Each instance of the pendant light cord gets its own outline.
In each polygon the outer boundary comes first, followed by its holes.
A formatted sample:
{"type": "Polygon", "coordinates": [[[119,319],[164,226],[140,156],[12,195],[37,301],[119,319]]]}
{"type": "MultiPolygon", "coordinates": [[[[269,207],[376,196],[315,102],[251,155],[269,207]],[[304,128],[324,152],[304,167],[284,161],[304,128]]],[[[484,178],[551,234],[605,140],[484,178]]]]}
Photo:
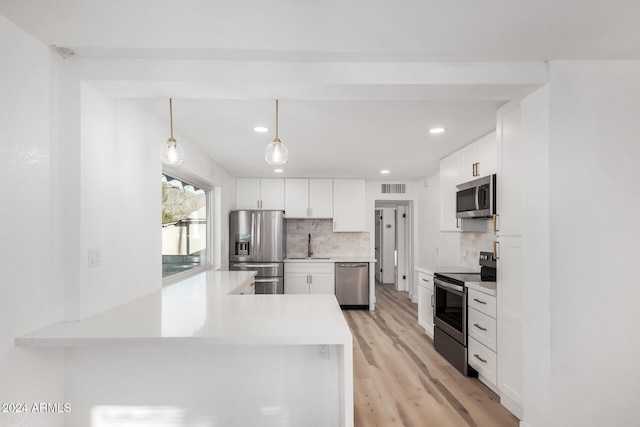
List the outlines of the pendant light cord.
{"type": "Polygon", "coordinates": [[[278,99],[276,99],[276,135],[275,140],[276,140],[280,139],[278,137],[278,99]]]}
{"type": "Polygon", "coordinates": [[[172,141],[174,139],[173,134],[173,128],[172,111],[172,100],[170,97],[170,132],[171,136],[170,137],[172,141]]]}

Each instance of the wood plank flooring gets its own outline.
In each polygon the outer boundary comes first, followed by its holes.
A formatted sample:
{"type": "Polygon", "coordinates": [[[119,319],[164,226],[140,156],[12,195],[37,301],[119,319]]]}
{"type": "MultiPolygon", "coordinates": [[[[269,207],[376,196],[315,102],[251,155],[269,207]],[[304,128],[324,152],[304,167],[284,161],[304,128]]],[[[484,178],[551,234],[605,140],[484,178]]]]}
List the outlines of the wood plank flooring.
{"type": "Polygon", "coordinates": [[[411,303],[406,292],[396,292],[393,285],[382,285],[378,283],[376,287],[376,310],[343,310],[354,337],[354,355],[355,427],[382,426],[426,427],[453,426],[517,426],[520,421],[500,405],[498,396],[474,378],[465,377],[456,370],[434,349],[432,341],[417,322],[417,305],[411,303]]]}

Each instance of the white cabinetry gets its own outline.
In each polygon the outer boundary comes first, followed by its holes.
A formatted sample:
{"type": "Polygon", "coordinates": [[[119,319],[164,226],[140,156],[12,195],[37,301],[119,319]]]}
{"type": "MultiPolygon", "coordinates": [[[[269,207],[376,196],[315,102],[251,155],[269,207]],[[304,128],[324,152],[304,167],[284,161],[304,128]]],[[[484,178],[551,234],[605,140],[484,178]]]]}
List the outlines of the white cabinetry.
{"type": "Polygon", "coordinates": [[[285,206],[284,189],[284,179],[278,179],[238,178],[236,181],[236,203],[237,209],[253,209],[276,210],[284,210],[285,206]]]}
{"type": "Polygon", "coordinates": [[[365,181],[361,179],[335,179],[333,182],[333,232],[359,232],[366,231],[365,218],[365,181]]]}
{"type": "Polygon", "coordinates": [[[457,185],[485,176],[495,174],[497,170],[497,145],[496,132],[492,132],[444,158],[440,162],[441,204],[441,216],[440,231],[483,231],[487,228],[476,220],[463,220],[456,218],[456,199],[457,185]]]}
{"type": "Polygon", "coordinates": [[[491,389],[496,390],[497,380],[497,365],[499,357],[497,353],[497,310],[496,297],[492,295],[473,289],[468,289],[468,363],[479,373],[479,380],[486,384],[491,389]]]}
{"type": "Polygon", "coordinates": [[[285,179],[285,210],[287,218],[333,218],[333,180],[329,179],[285,179]]]}
{"type": "Polygon", "coordinates": [[[483,177],[488,175],[497,174],[497,160],[498,156],[497,145],[497,139],[496,132],[493,132],[476,141],[478,148],[478,162],[476,168],[476,177],[483,177]]]}
{"type": "Polygon", "coordinates": [[[457,190],[456,186],[465,181],[462,179],[463,159],[463,155],[462,151],[458,151],[444,158],[440,162],[440,172],[441,204],[440,231],[461,231],[460,219],[456,218],[456,194],[457,190]]]}
{"type": "Polygon", "coordinates": [[[421,271],[417,271],[418,309],[418,324],[424,328],[427,335],[433,338],[434,327],[433,318],[433,276],[421,271]]]}
{"type": "Polygon", "coordinates": [[[285,263],[284,282],[284,290],[285,294],[335,294],[335,268],[333,262],[289,262],[285,263]]]}
{"type": "Polygon", "coordinates": [[[521,219],[522,215],[521,200],[522,189],[521,176],[520,106],[516,103],[510,103],[501,108],[498,112],[497,132],[498,144],[498,173],[497,177],[498,197],[498,214],[496,250],[497,262],[497,329],[498,351],[498,386],[500,393],[501,403],[521,420],[523,413],[523,333],[521,249],[522,251],[521,219]]]}
{"type": "Polygon", "coordinates": [[[463,167],[461,183],[496,173],[497,171],[497,145],[496,132],[493,132],[473,142],[462,149],[463,157],[463,167]]]}

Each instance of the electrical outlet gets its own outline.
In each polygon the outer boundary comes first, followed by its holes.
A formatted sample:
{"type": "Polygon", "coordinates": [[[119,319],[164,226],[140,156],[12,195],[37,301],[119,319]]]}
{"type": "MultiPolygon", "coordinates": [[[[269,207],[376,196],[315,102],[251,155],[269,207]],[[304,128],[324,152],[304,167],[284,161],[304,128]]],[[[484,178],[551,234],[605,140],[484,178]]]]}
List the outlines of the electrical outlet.
{"type": "Polygon", "coordinates": [[[322,359],[329,359],[329,346],[327,345],[320,345],[319,350],[319,357],[322,359]]]}

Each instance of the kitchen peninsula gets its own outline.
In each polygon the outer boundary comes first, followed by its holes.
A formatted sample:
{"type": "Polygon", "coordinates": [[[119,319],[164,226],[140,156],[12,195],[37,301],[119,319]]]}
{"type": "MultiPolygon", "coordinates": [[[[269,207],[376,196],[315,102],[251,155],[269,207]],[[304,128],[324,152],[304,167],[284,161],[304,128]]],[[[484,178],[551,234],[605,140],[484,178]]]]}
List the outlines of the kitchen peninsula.
{"type": "Polygon", "coordinates": [[[65,398],[72,410],[64,415],[67,426],[114,425],[130,420],[147,420],[149,427],[156,419],[171,420],[178,425],[318,425],[353,426],[353,378],[352,337],[334,295],[241,295],[238,291],[253,282],[254,272],[231,272],[210,270],[164,288],[150,295],[81,321],[59,323],[16,338],[16,345],[32,351],[45,351],[41,347],[65,347],[65,398]]]}

